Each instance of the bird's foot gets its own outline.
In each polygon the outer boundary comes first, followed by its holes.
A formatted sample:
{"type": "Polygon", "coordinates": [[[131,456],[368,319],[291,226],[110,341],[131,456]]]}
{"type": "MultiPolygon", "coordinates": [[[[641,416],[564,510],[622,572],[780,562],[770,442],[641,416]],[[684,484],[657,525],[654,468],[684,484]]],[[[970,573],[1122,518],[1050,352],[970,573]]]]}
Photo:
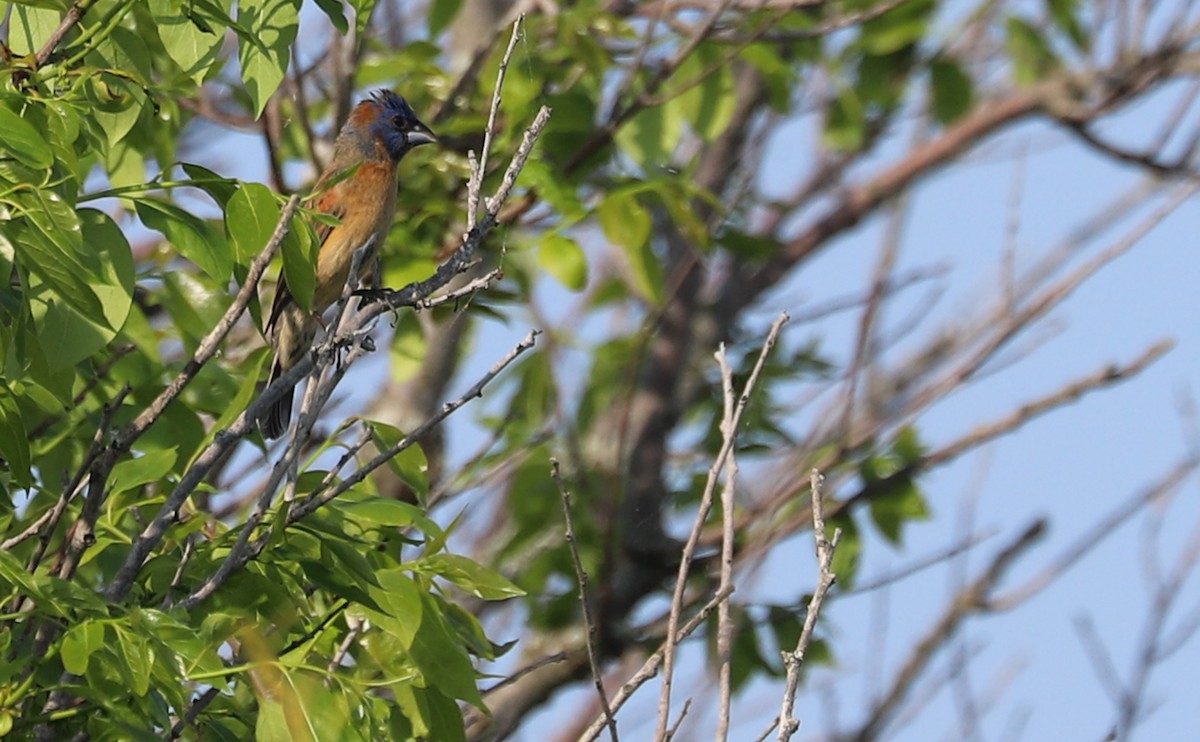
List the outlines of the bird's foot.
{"type": "Polygon", "coordinates": [[[360,298],[360,306],[365,306],[379,301],[386,302],[392,292],[384,288],[361,288],[354,291],[351,295],[360,298]]]}

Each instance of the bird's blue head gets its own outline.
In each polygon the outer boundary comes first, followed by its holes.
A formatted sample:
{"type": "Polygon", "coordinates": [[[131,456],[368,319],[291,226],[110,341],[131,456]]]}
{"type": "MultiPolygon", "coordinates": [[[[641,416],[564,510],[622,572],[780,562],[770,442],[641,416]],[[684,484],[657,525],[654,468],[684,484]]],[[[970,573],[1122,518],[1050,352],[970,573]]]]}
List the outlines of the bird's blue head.
{"type": "Polygon", "coordinates": [[[410,150],[420,145],[437,142],[437,138],[429,128],[419,120],[408,102],[403,97],[390,90],[382,89],[374,92],[370,98],[362,102],[353,110],[346,128],[370,134],[362,144],[373,147],[377,143],[381,144],[391,158],[396,162],[410,150]]]}

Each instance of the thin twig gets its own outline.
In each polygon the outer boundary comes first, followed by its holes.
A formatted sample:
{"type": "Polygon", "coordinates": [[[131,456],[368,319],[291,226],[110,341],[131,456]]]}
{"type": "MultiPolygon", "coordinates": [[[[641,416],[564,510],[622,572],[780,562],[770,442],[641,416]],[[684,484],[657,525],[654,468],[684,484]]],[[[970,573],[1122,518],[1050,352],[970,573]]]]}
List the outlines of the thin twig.
{"type": "Polygon", "coordinates": [[[168,610],[173,604],[173,600],[175,593],[179,588],[185,570],[194,552],[194,548],[197,537],[197,533],[191,533],[184,540],[184,548],[175,572],[165,594],[162,604],[162,610],[168,610]]]}
{"type": "Polygon", "coordinates": [[[832,562],[836,548],[841,536],[841,528],[835,530],[831,538],[827,536],[823,508],[822,474],[814,468],[810,475],[811,506],[813,522],[813,532],[818,564],[818,581],[807,607],[802,632],[793,651],[782,653],[786,674],[785,688],[779,719],[778,742],[787,742],[799,727],[799,721],[792,717],[792,713],[802,666],[824,599],[837,578],[832,569],[832,562]]]}
{"type": "Polygon", "coordinates": [[[571,656],[568,652],[562,651],[540,658],[523,667],[489,687],[481,691],[481,695],[486,696],[508,686],[532,672],[549,665],[565,661],[571,656]]]}
{"type": "Polygon", "coordinates": [[[587,653],[595,688],[604,714],[612,742],[618,742],[617,726],[604,686],[596,651],[597,627],[593,618],[587,594],[587,574],[583,566],[578,550],[571,512],[570,493],[562,479],[558,459],[550,458],[551,475],[559,490],[562,503],[566,532],[565,538],[573,561],[579,587],[579,596],[585,628],[587,653]]]}
{"type": "Polygon", "coordinates": [[[46,63],[59,44],[69,31],[79,22],[90,7],[94,4],[95,0],[76,0],[64,15],[58,27],[54,30],[40,49],[35,54],[35,67],[41,67],[46,63]]]}
{"type": "Polygon", "coordinates": [[[473,166],[468,192],[467,227],[469,233],[475,226],[480,194],[493,140],[497,115],[501,104],[503,87],[508,67],[517,41],[520,35],[521,27],[525,16],[522,12],[514,21],[511,35],[506,49],[499,66],[487,123],[484,134],[484,140],[478,163],[473,166]]]}
{"type": "Polygon", "coordinates": [[[669,720],[670,700],[675,653],[675,643],[670,639],[676,635],[683,606],[683,597],[692,558],[711,505],[718,478],[735,444],[738,425],[763,369],[767,357],[777,340],[783,325],[789,318],[786,312],[780,315],[772,325],[751,373],[739,396],[731,418],[722,422],[723,438],[722,446],[709,469],[699,508],[690,534],[682,552],[679,569],[672,596],[671,609],[668,621],[667,643],[664,648],[663,673],[663,682],[660,694],[658,724],[655,739],[661,742],[665,739],[669,720]]]}
{"type": "MultiPolygon", "coordinates": [[[[734,512],[733,501],[738,468],[735,450],[731,449],[725,469],[725,478],[721,493],[722,513],[722,533],[720,571],[720,591],[731,595],[720,603],[718,610],[717,652],[719,667],[719,703],[717,732],[714,739],[718,742],[727,741],[730,722],[732,687],[732,649],[734,629],[730,607],[730,599],[734,588],[732,576],[734,553],[734,512]]],[[[733,418],[735,399],[732,370],[728,363],[724,343],[715,354],[722,382],[723,421],[729,421],[733,418]]],[[[722,434],[728,436],[736,435],[736,429],[723,429],[722,434]]]]}
{"type": "Polygon", "coordinates": [[[349,630],[328,663],[327,671],[331,676],[342,663],[349,650],[364,628],[365,619],[358,618],[352,613],[344,613],[349,630]]]}
{"type": "Polygon", "coordinates": [[[895,715],[904,699],[913,691],[918,677],[930,663],[935,653],[950,637],[954,636],[961,623],[974,613],[998,609],[991,597],[992,592],[1017,558],[1036,543],[1046,532],[1046,522],[1042,519],[1031,524],[1013,541],[996,555],[981,575],[954,596],[940,618],[913,648],[908,658],[894,678],[889,689],[880,699],[866,721],[845,738],[859,742],[878,739],[884,727],[895,715]]]}
{"type": "Polygon", "coordinates": [[[691,707],[692,699],[688,697],[685,702],[680,714],[675,723],[669,730],[666,737],[668,741],[673,740],[678,732],[683,722],[686,718],[691,707]]]}
{"type": "MultiPolygon", "coordinates": [[[[696,614],[680,627],[675,635],[664,638],[662,646],[646,659],[642,666],[610,699],[613,713],[617,713],[627,700],[643,685],[655,676],[663,663],[667,646],[678,645],[686,639],[701,625],[707,620],[712,613],[729,594],[718,591],[696,614]]],[[[598,715],[579,738],[579,742],[593,742],[607,724],[604,715],[598,715]]]]}
{"type": "Polygon", "coordinates": [[[168,742],[172,742],[181,737],[185,729],[193,723],[200,713],[220,695],[220,687],[215,685],[207,690],[192,703],[184,715],[172,728],[167,738],[168,742]]]}

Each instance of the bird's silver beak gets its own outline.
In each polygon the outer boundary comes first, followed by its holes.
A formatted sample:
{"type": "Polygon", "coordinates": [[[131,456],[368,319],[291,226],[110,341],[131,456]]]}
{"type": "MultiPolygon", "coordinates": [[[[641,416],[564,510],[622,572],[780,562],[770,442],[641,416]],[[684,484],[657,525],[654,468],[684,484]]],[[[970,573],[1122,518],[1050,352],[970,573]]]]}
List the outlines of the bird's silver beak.
{"type": "Polygon", "coordinates": [[[412,127],[407,133],[407,140],[410,147],[413,147],[424,144],[436,143],[438,140],[435,134],[425,125],[419,121],[414,123],[412,127]]]}

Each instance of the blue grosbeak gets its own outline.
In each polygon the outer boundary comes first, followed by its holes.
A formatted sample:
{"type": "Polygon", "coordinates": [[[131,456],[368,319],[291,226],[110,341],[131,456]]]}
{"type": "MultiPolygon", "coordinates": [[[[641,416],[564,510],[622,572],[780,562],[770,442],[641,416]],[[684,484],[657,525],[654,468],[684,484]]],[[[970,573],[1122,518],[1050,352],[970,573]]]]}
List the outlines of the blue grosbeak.
{"type": "MultiPolygon", "coordinates": [[[[400,159],[414,147],[437,141],[433,132],[417,118],[410,105],[399,95],[389,90],[380,90],[354,108],[336,140],[333,157],[314,187],[315,196],[310,206],[316,211],[340,218],[338,225],[318,225],[317,234],[320,244],[316,266],[316,284],[310,312],[303,310],[295,301],[281,276],[266,329],[275,353],[269,384],[303,359],[310,350],[321,323],[320,315],[339,298],[347,281],[354,253],[365,245],[372,254],[384,240],[394,216],[397,192],[396,171],[400,159]],[[356,167],[349,175],[327,187],[328,183],[356,167]]],[[[260,430],[266,438],[277,438],[286,431],[292,412],[294,390],[289,390],[259,418],[260,430]]]]}

